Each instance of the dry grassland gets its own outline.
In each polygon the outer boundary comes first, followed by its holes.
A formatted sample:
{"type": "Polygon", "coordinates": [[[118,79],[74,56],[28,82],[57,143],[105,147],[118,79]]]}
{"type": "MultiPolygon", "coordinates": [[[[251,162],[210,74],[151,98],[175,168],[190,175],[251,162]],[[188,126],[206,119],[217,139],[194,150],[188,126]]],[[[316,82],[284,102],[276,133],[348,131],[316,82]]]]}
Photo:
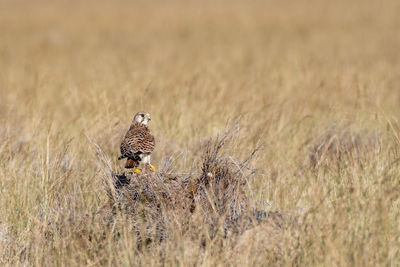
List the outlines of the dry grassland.
{"type": "Polygon", "coordinates": [[[334,1],[301,0],[297,1],[177,1],[17,1],[0,1],[0,264],[12,266],[94,266],[163,265],[191,266],[254,265],[387,266],[400,264],[400,124],[400,2],[396,0],[334,1]],[[152,113],[151,129],[158,141],[152,159],[158,171],[129,177],[131,184],[114,186],[115,173],[123,173],[123,163],[117,161],[120,142],[134,114],[141,109],[152,113]]]}

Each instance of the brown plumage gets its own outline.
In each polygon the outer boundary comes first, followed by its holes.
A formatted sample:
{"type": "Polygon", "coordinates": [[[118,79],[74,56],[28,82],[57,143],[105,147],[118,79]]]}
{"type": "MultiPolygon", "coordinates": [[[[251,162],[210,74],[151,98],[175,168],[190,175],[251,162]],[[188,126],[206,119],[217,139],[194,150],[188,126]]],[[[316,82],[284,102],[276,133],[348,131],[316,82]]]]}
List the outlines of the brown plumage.
{"type": "Polygon", "coordinates": [[[140,160],[136,161],[132,159],[129,158],[128,157],[125,165],[125,168],[137,168],[139,166],[140,160]]]}
{"type": "Polygon", "coordinates": [[[155,140],[153,135],[151,135],[150,131],[147,124],[150,119],[150,114],[146,112],[140,112],[135,115],[133,122],[125,136],[120,146],[121,156],[117,159],[120,160],[127,157],[125,168],[137,168],[144,157],[146,157],[145,163],[150,163],[150,153],[154,150],[155,144],[155,140]]]}

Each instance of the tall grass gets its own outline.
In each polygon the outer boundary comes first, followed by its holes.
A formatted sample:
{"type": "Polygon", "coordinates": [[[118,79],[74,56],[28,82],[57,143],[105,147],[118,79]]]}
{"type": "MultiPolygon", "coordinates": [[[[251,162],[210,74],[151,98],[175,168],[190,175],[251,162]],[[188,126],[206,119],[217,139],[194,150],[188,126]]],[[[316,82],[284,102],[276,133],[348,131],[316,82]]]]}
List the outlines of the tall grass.
{"type": "Polygon", "coordinates": [[[58,2],[44,1],[1,1],[0,9],[0,265],[7,265],[175,265],[397,265],[400,259],[399,243],[400,237],[399,130],[400,68],[399,1],[251,1],[168,1],[144,2],[112,1],[58,2]],[[152,158],[157,169],[154,174],[130,175],[117,160],[120,142],[137,110],[150,111],[153,119],[150,127],[158,142],[152,158]]]}

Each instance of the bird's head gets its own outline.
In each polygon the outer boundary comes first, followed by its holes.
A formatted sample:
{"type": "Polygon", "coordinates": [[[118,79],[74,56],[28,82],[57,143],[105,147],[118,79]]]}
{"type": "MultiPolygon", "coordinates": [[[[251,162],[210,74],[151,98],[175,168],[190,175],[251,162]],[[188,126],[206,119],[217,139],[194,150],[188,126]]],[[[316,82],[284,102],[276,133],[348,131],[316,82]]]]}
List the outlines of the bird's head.
{"type": "Polygon", "coordinates": [[[151,117],[149,112],[141,111],[142,112],[138,112],[134,117],[133,122],[136,122],[141,123],[145,125],[149,124],[148,123],[151,119],[151,117]]]}

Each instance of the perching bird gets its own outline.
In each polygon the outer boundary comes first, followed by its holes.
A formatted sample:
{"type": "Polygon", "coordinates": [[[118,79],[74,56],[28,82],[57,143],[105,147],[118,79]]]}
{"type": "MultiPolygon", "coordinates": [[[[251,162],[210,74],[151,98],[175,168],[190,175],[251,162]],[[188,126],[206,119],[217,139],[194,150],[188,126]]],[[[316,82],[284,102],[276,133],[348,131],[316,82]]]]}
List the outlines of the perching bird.
{"type": "Polygon", "coordinates": [[[150,113],[142,111],[137,113],[134,117],[131,125],[122,142],[120,147],[121,155],[118,159],[119,160],[127,158],[125,168],[135,168],[134,172],[138,173],[142,171],[138,167],[140,163],[147,164],[153,172],[156,169],[150,163],[151,153],[154,149],[155,145],[155,140],[153,135],[151,135],[150,131],[147,125],[151,118],[150,113]]]}

